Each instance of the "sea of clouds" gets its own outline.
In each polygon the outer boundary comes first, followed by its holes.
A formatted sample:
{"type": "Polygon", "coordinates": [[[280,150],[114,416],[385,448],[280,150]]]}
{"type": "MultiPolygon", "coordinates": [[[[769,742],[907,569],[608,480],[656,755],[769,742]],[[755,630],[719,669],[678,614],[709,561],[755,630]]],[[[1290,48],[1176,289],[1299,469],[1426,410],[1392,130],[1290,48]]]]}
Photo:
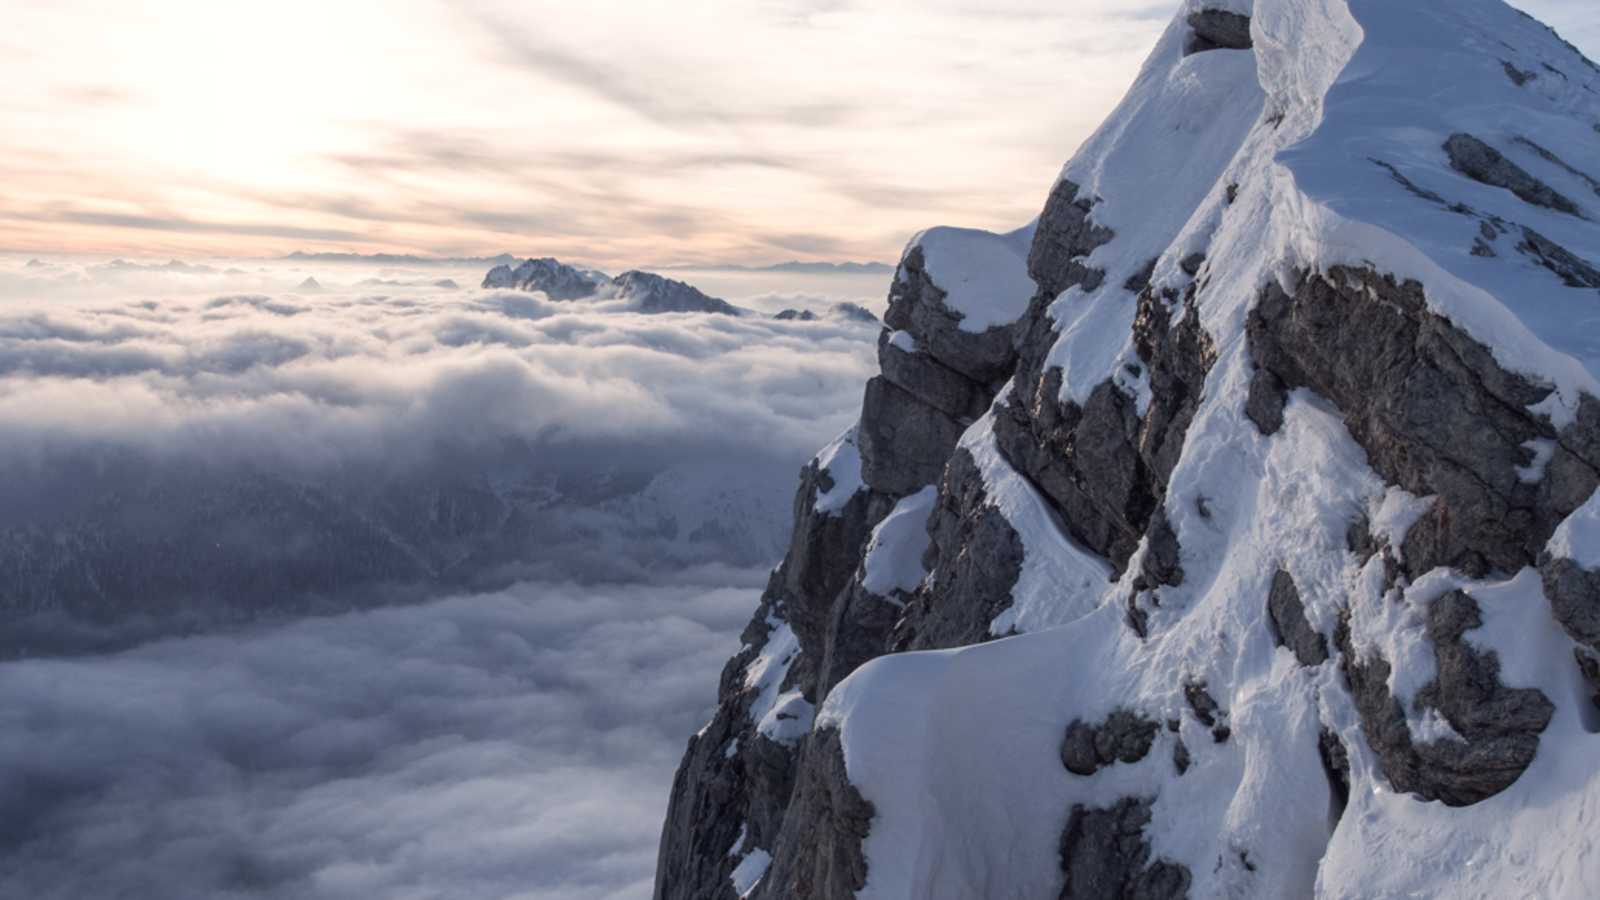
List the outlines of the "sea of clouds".
{"type": "MultiPolygon", "coordinates": [[[[0,676],[0,896],[647,898],[671,774],[687,739],[710,715],[717,678],[783,545],[795,472],[855,416],[877,331],[844,321],[782,322],[763,317],[606,314],[529,294],[476,290],[481,270],[322,268],[252,263],[162,264],[0,259],[0,503],[0,553],[48,587],[71,573],[39,573],[39,559],[104,562],[80,542],[106,509],[131,518],[95,535],[113,543],[177,528],[154,547],[201,545],[169,564],[222,571],[261,564],[242,557],[304,540],[315,557],[318,537],[272,532],[306,513],[277,499],[288,484],[316,510],[341,496],[363,511],[412,486],[455,511],[456,484],[538,479],[570,494],[622,470],[647,476],[566,510],[561,527],[621,558],[608,574],[595,559],[557,552],[530,571],[507,570],[501,584],[463,587],[425,578],[394,597],[340,596],[326,609],[129,630],[118,605],[159,600],[102,595],[53,619],[28,606],[50,598],[0,586],[0,626],[67,627],[85,617],[125,638],[105,645],[11,645],[0,676]],[[687,509],[705,527],[692,555],[638,551],[634,519],[687,509]],[[705,504],[721,470],[753,484],[705,504]],[[759,564],[750,560],[752,522],[775,531],[759,564]],[[157,513],[188,505],[203,509],[174,527],[157,513]],[[252,483],[247,509],[217,486],[252,483]]],[[[862,301],[881,310],[885,279],[707,274],[687,281],[762,312],[862,301]]],[[[476,552],[496,529],[462,526],[448,551],[476,552]]]]}

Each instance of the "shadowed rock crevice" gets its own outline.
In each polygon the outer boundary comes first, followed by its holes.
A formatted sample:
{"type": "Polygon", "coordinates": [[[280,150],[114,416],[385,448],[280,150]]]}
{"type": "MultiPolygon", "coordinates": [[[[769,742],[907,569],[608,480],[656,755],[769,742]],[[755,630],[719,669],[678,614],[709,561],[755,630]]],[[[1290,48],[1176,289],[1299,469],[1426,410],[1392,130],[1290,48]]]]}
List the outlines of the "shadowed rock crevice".
{"type": "Polygon", "coordinates": [[[1380,769],[1396,790],[1459,807],[1482,801],[1512,785],[1532,761],[1555,707],[1539,689],[1510,689],[1499,681],[1499,660],[1493,652],[1480,652],[1464,639],[1465,632],[1482,626],[1481,612],[1475,600],[1456,590],[1434,601],[1427,612],[1426,633],[1438,661],[1438,676],[1418,692],[1414,702],[1417,712],[1434,711],[1459,735],[1419,744],[1410,732],[1404,708],[1389,692],[1390,663],[1376,654],[1362,661],[1352,646],[1348,624],[1342,624],[1336,636],[1343,657],[1342,666],[1360,717],[1363,734],[1378,759],[1380,769]]]}
{"type": "Polygon", "coordinates": [[[956,451],[941,481],[938,497],[929,525],[931,541],[924,563],[931,575],[909,602],[889,641],[896,651],[950,648],[990,640],[990,623],[1013,602],[1011,592],[1019,578],[1024,554],[1021,538],[1005,517],[989,501],[980,470],[969,452],[956,451]]]}
{"type": "Polygon", "coordinates": [[[1319,733],[1318,752],[1328,784],[1330,796],[1329,815],[1330,830],[1336,827],[1348,805],[1351,790],[1348,752],[1340,738],[1330,730],[1324,729],[1319,733]]]}
{"type": "MultiPolygon", "coordinates": [[[[1031,361],[1043,366],[1046,351],[1024,348],[1012,395],[995,409],[995,436],[1006,460],[1030,481],[1055,510],[1070,536],[1078,543],[1106,558],[1120,574],[1148,531],[1182,449],[1187,430],[1202,397],[1203,384],[1216,356],[1211,340],[1199,323],[1192,284],[1180,320],[1173,324],[1175,296],[1144,291],[1134,325],[1135,348],[1152,391],[1152,401],[1141,418],[1134,398],[1109,379],[1093,389],[1083,405],[1061,400],[1062,371],[1056,367],[1037,374],[1021,368],[1031,361]]],[[[1054,338],[1053,329],[1031,325],[1022,334],[1054,338]]]]}
{"type": "Polygon", "coordinates": [[[772,866],[752,895],[757,900],[787,900],[791,898],[826,898],[830,900],[847,900],[865,886],[868,871],[863,846],[876,810],[849,781],[839,731],[825,728],[815,731],[806,747],[782,832],[774,848],[772,866]]]}
{"type": "Polygon", "coordinates": [[[1143,831],[1151,822],[1154,799],[1129,797],[1106,808],[1073,807],[1061,840],[1061,864],[1066,880],[1059,900],[1178,900],[1187,896],[1192,876],[1186,866],[1164,860],[1151,861],[1152,851],[1143,831]]]}
{"type": "Polygon", "coordinates": [[[1216,9],[1206,9],[1189,14],[1186,20],[1191,32],[1185,47],[1185,53],[1190,54],[1220,49],[1247,50],[1254,47],[1250,32],[1251,22],[1250,17],[1232,11],[1216,9]]]}
{"type": "Polygon", "coordinates": [[[1255,372],[1250,383],[1245,409],[1246,415],[1264,436],[1275,435],[1281,428],[1284,421],[1284,412],[1287,402],[1287,393],[1281,381],[1270,371],[1258,368],[1255,372]]]}

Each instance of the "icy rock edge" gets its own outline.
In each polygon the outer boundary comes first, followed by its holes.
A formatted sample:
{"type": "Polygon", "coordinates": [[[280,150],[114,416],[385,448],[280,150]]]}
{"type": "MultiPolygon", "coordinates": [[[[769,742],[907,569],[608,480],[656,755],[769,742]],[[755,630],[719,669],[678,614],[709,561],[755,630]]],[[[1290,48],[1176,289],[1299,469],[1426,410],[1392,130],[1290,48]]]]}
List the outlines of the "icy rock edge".
{"type": "Polygon", "coordinates": [[[1589,276],[1600,241],[1600,70],[1542,25],[1494,0],[1191,0],[1182,6],[1122,104],[1065,168],[1036,222],[1010,235],[937,228],[913,238],[898,269],[859,423],[802,471],[791,545],[722,679],[716,716],[691,741],[674,785],[656,881],[659,898],[1349,897],[1418,894],[1579,896],[1600,877],[1589,821],[1600,808],[1600,777],[1586,761],[1600,724],[1600,334],[1589,276]]]}

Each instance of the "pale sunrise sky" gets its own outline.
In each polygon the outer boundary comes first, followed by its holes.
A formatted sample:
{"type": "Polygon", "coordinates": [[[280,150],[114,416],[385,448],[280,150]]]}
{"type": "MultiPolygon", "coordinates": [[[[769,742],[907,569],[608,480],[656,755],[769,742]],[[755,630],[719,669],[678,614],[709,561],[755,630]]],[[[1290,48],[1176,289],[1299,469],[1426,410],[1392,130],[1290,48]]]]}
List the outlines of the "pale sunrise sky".
{"type": "MultiPolygon", "coordinates": [[[[1005,229],[1035,215],[1059,166],[1118,99],[1177,4],[1176,0],[930,0],[597,0],[524,3],[421,0],[280,0],[271,4],[183,0],[124,2],[6,0],[0,41],[0,251],[168,256],[269,256],[296,250],[482,255],[504,252],[558,256],[597,264],[764,263],[793,259],[893,261],[910,233],[935,223],[1005,229]]],[[[1520,4],[1593,56],[1600,56],[1600,19],[1593,0],[1525,0],[1520,4]]]]}

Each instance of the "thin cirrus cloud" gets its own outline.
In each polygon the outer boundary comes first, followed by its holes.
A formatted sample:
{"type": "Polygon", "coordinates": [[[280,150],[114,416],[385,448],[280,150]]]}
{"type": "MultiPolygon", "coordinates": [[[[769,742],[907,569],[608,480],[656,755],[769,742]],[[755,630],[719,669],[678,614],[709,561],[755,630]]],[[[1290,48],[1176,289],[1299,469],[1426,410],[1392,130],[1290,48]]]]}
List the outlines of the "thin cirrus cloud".
{"type": "MultiPolygon", "coordinates": [[[[0,78],[38,88],[0,100],[0,179],[0,248],[170,255],[267,255],[298,249],[485,254],[509,250],[587,257],[606,266],[770,262],[793,256],[891,260],[909,234],[936,223],[1008,229],[1033,216],[1059,164],[1114,105],[1177,3],[1017,0],[1003,4],[701,0],[678,4],[473,2],[348,0],[338,5],[296,0],[254,10],[177,0],[129,7],[65,0],[17,10],[0,49],[0,78]]],[[[1520,4],[1593,53],[1600,37],[1586,0],[1527,0],[1520,4]]]]}
{"type": "MultiPolygon", "coordinates": [[[[0,58],[0,78],[40,88],[0,101],[0,173],[9,187],[0,204],[0,248],[152,254],[266,255],[301,248],[470,255],[512,250],[587,257],[604,265],[775,261],[790,256],[891,260],[908,234],[934,223],[1010,228],[1032,216],[1057,166],[1113,105],[1176,4],[1017,0],[1008,4],[703,0],[682,4],[445,2],[355,0],[335,5],[298,0],[251,11],[181,0],[131,7],[68,0],[19,10],[0,58]]],[[[1523,5],[1593,51],[1600,36],[1583,0],[1527,0],[1523,5]]]]}
{"type": "Polygon", "coordinates": [[[266,10],[226,10],[188,0],[132,8],[71,1],[19,11],[6,52],[0,55],[0,75],[43,92],[0,101],[0,128],[13,137],[0,152],[0,174],[12,188],[0,203],[0,248],[172,255],[264,255],[301,248],[481,254],[507,250],[581,256],[612,266],[692,262],[768,263],[792,256],[892,260],[909,233],[942,221],[1002,228],[1030,218],[1062,157],[1116,99],[1165,16],[1103,0],[1074,6],[1030,1],[1001,9],[964,4],[731,2],[522,4],[295,0],[266,10]]]}

